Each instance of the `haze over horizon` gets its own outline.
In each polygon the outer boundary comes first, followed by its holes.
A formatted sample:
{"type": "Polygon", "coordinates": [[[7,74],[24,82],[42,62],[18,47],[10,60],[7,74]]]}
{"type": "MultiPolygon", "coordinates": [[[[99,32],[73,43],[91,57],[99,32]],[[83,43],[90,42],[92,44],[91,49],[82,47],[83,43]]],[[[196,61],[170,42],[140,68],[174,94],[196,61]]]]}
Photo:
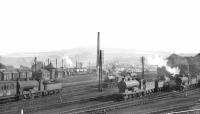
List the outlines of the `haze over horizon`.
{"type": "Polygon", "coordinates": [[[146,0],[135,1],[131,0],[84,0],[86,1],[78,0],[68,1],[62,0],[58,1],[50,0],[36,0],[32,1],[20,0],[16,1],[12,0],[8,0],[4,1],[0,1],[0,41],[1,39],[0,55],[4,55],[12,53],[25,52],[45,52],[57,50],[69,49],[79,47],[96,47],[97,32],[100,32],[101,44],[102,49],[109,48],[119,48],[140,50],[147,51],[164,51],[174,53],[200,53],[200,48],[199,42],[200,34],[200,1],[196,0],[191,1],[189,0],[170,0],[166,1],[162,0],[156,0],[152,1],[146,0]]]}

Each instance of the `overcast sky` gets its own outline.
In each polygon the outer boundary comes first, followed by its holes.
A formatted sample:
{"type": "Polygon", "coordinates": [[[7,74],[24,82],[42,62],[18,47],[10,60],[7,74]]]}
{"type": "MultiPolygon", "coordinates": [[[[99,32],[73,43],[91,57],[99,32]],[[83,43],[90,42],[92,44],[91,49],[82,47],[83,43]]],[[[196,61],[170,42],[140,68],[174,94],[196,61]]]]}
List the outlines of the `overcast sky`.
{"type": "Polygon", "coordinates": [[[156,51],[158,50],[179,53],[184,52],[186,53],[191,52],[196,53],[200,52],[200,0],[0,0],[0,55],[16,52],[28,52],[49,51],[53,50],[66,49],[83,46],[96,46],[97,31],[101,32],[101,44],[102,48],[127,48],[150,51],[156,51]]]}

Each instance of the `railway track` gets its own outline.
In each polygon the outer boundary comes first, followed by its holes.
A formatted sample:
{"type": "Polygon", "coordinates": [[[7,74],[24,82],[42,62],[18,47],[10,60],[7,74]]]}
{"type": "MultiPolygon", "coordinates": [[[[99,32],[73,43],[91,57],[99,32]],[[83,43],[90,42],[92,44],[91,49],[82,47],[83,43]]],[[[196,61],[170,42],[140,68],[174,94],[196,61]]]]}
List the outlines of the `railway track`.
{"type": "MultiPolygon", "coordinates": [[[[182,114],[183,111],[186,110],[190,109],[190,107],[197,105],[198,101],[196,100],[200,97],[195,97],[191,99],[189,99],[190,102],[185,103],[181,105],[171,107],[167,107],[160,110],[149,112],[146,114],[182,114]]],[[[187,112],[184,114],[189,114],[187,112]]]]}
{"type": "Polygon", "coordinates": [[[150,103],[156,100],[156,101],[165,99],[171,96],[169,95],[171,94],[162,94],[164,95],[157,96],[153,96],[150,98],[143,98],[136,100],[137,99],[128,101],[112,102],[108,102],[100,104],[94,105],[94,106],[79,108],[80,109],[75,109],[68,111],[57,113],[60,114],[75,114],[90,113],[98,113],[105,112],[116,109],[123,108],[131,106],[136,106],[144,104],[150,103]]]}
{"type": "MultiPolygon", "coordinates": [[[[24,102],[17,105],[19,106],[15,107],[12,107],[12,109],[8,108],[5,108],[4,106],[4,110],[0,110],[0,111],[5,113],[6,114],[11,114],[20,112],[20,109],[24,109],[24,112],[27,113],[28,113],[39,110],[44,110],[53,108],[60,107],[68,105],[70,105],[78,103],[83,103],[88,102],[93,100],[104,99],[107,95],[99,97],[96,97],[95,93],[94,95],[89,97],[90,98],[86,98],[80,97],[77,95],[78,96],[74,98],[74,100],[69,101],[70,98],[67,98],[67,95],[62,98],[62,101],[59,97],[55,97],[57,98],[53,100],[51,98],[47,99],[41,99],[40,103],[41,102],[43,102],[43,104],[39,104],[39,102],[37,105],[37,102],[27,103],[26,101],[22,101],[24,102]],[[6,110],[8,111],[5,111],[6,110]]],[[[158,93],[154,93],[156,94],[153,94],[149,96],[142,97],[141,99],[144,99],[146,97],[148,99],[150,99],[154,97],[154,98],[158,95],[160,94],[158,93]]],[[[188,95],[191,92],[199,91],[199,90],[196,89],[188,91],[188,95]]],[[[101,107],[101,105],[98,106],[101,107]]],[[[172,93],[167,93],[170,94],[172,93]]],[[[93,109],[95,108],[94,106],[93,109]]],[[[75,94],[74,96],[76,96],[75,94]]],[[[86,107],[85,109],[87,109],[86,107]]],[[[79,110],[81,110],[80,108],[79,110]]],[[[103,104],[102,105],[103,107],[103,104]]]]}
{"type": "MultiPolygon", "coordinates": [[[[85,87],[84,84],[79,85],[81,86],[75,86],[75,88],[69,87],[68,90],[65,91],[61,94],[57,94],[49,96],[46,96],[39,98],[32,99],[22,100],[14,102],[10,102],[3,104],[0,105],[0,111],[3,112],[9,110],[16,110],[20,108],[20,109],[26,107],[31,107],[35,105],[40,106],[44,105],[48,103],[48,104],[52,104],[56,102],[57,104],[57,102],[61,102],[61,100],[65,101],[68,100],[73,97],[76,96],[82,95],[88,93],[90,91],[94,91],[95,89],[96,88],[88,89],[88,86],[91,86],[91,84],[85,84],[85,87]]],[[[65,89],[67,89],[66,87],[65,89]]]]}
{"type": "Polygon", "coordinates": [[[28,106],[24,107],[26,106],[17,106],[19,107],[12,109],[14,110],[4,111],[5,114],[8,114],[19,113],[21,109],[24,109],[24,113],[28,113],[39,110],[44,110],[53,108],[60,107],[68,105],[70,105],[78,103],[82,103],[90,101],[94,101],[96,100],[103,99],[109,95],[110,94],[106,94],[102,96],[97,97],[97,95],[95,94],[90,95],[92,96],[87,97],[83,96],[81,97],[77,95],[76,98],[75,96],[73,100],[72,100],[69,98],[66,97],[70,95],[64,96],[64,98],[62,98],[62,100],[58,98],[57,100],[53,100],[56,102],[52,103],[48,103],[50,102],[48,101],[44,104],[42,105],[28,106]]]}
{"type": "MultiPolygon", "coordinates": [[[[117,102],[111,101],[104,103],[97,104],[92,106],[90,106],[74,109],[71,110],[58,113],[59,114],[74,114],[91,113],[103,113],[108,111],[117,109],[126,108],[132,106],[137,106],[139,105],[151,103],[156,101],[161,100],[167,99],[175,96],[174,92],[169,92],[171,93],[163,94],[165,93],[161,94],[154,95],[156,94],[154,94],[150,96],[146,96],[138,99],[134,99],[130,101],[125,101],[117,102]]],[[[198,92],[200,92],[200,90],[194,89],[196,90],[192,90],[187,94],[191,95],[194,94],[198,92]]]]}

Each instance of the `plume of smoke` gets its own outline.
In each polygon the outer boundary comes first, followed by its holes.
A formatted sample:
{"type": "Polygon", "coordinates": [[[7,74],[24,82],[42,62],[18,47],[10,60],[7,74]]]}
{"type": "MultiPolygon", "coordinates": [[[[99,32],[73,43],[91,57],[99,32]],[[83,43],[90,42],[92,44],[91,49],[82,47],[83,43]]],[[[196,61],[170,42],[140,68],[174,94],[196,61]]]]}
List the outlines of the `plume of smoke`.
{"type": "Polygon", "coordinates": [[[67,66],[72,67],[73,65],[73,63],[71,59],[66,55],[62,57],[64,58],[63,59],[67,65],[67,66]]]}
{"type": "Polygon", "coordinates": [[[159,67],[165,67],[167,71],[174,75],[177,74],[181,73],[180,72],[180,69],[178,67],[172,68],[171,67],[167,65],[167,60],[162,57],[163,56],[156,55],[153,57],[147,57],[147,60],[150,65],[157,65],[159,67]]]}
{"type": "Polygon", "coordinates": [[[178,67],[172,68],[167,65],[165,66],[166,70],[175,75],[175,74],[179,74],[180,73],[180,69],[178,67]]]}
{"type": "Polygon", "coordinates": [[[158,67],[162,67],[167,65],[167,60],[166,60],[162,57],[158,55],[153,56],[155,57],[147,57],[147,60],[150,65],[157,65],[158,67]]]}

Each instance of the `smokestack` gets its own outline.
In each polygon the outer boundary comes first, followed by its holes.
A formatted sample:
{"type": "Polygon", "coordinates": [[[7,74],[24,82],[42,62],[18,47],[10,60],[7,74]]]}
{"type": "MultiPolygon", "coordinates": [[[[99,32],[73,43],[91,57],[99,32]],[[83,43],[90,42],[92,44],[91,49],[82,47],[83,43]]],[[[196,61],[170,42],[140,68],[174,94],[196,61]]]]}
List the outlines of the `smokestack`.
{"type": "Polygon", "coordinates": [[[56,70],[57,68],[57,57],[56,59],[56,70]]]}
{"type": "Polygon", "coordinates": [[[36,71],[36,65],[37,59],[36,56],[34,60],[35,64],[35,73],[36,71]]]}
{"type": "Polygon", "coordinates": [[[102,92],[102,84],[103,86],[102,81],[102,71],[103,57],[103,50],[100,50],[100,51],[99,55],[100,53],[99,57],[99,70],[100,84],[100,92],[102,92]]]}
{"type": "Polygon", "coordinates": [[[99,78],[99,92],[101,92],[101,82],[100,69],[100,32],[98,32],[97,37],[97,58],[96,69],[97,75],[99,78]]]}
{"type": "Polygon", "coordinates": [[[63,58],[62,60],[62,69],[63,67],[63,58]]]}
{"type": "Polygon", "coordinates": [[[144,59],[143,55],[141,59],[142,65],[142,79],[144,79],[144,59]]]}

